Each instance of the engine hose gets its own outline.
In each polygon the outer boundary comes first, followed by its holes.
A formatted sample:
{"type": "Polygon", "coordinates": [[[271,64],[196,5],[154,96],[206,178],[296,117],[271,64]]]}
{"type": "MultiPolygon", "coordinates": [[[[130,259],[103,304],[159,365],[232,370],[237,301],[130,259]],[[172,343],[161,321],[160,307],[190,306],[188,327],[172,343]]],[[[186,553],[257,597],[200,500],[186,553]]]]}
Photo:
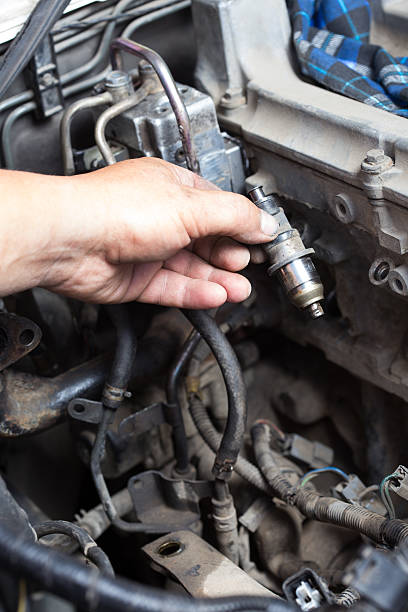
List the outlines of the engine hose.
{"type": "Polygon", "coordinates": [[[39,0],[23,27],[8,48],[2,59],[0,67],[0,99],[2,98],[13,81],[21,72],[25,68],[38,46],[51,29],[54,24],[60,17],[71,0],[39,0]]]}
{"type": "Polygon", "coordinates": [[[106,380],[103,392],[102,399],[103,406],[107,408],[116,409],[121,403],[124,397],[131,375],[133,363],[135,359],[137,346],[137,340],[135,326],[131,319],[128,304],[108,305],[107,310],[116,329],[116,346],[113,361],[109,375],[106,380]]]}
{"type": "Polygon", "coordinates": [[[219,446],[216,452],[213,473],[218,478],[228,478],[236,463],[243,441],[245,431],[247,410],[246,401],[246,390],[240,365],[231,345],[214,320],[205,311],[182,310],[186,317],[210,347],[221,370],[227,391],[228,401],[228,414],[226,426],[219,446]]]}
{"type": "MultiPolygon", "coordinates": [[[[221,434],[217,431],[212,423],[205,407],[200,397],[196,394],[191,394],[189,398],[189,407],[192,418],[197,429],[203,439],[209,448],[216,454],[221,442],[221,434]]],[[[235,467],[236,473],[252,485],[264,493],[270,495],[271,490],[258,468],[249,461],[242,457],[238,457],[235,467]]]]}
{"type": "Polygon", "coordinates": [[[176,461],[175,468],[176,472],[182,474],[188,471],[189,467],[189,460],[187,438],[180,403],[178,399],[178,389],[180,378],[188,360],[196,348],[200,341],[201,337],[196,331],[193,331],[183,346],[174,363],[170,371],[166,386],[167,404],[169,408],[169,417],[172,421],[173,441],[176,461]]]}
{"type": "Polygon", "coordinates": [[[115,579],[101,574],[98,570],[87,567],[73,559],[56,551],[48,549],[36,543],[30,543],[19,538],[0,524],[0,566],[10,572],[33,581],[40,587],[71,602],[82,610],[91,610],[95,612],[118,612],[122,610],[129,612],[205,612],[247,612],[261,610],[272,612],[295,612],[296,607],[274,598],[245,596],[213,599],[192,599],[129,581],[121,578],[115,579]]]}
{"type": "Polygon", "coordinates": [[[101,421],[98,428],[94,444],[92,449],[90,465],[94,484],[105,512],[114,527],[129,533],[158,533],[162,534],[171,531],[175,528],[168,526],[164,523],[156,524],[148,524],[137,522],[131,522],[121,519],[114,504],[101,469],[101,463],[105,450],[105,444],[107,432],[114,415],[114,410],[108,408],[104,408],[101,421]]]}
{"type": "Polygon", "coordinates": [[[371,512],[360,506],[347,503],[332,497],[324,497],[315,492],[291,485],[278,470],[270,447],[272,440],[272,435],[269,425],[264,422],[257,422],[251,430],[256,460],[261,471],[276,496],[290,505],[296,506],[304,516],[308,518],[352,529],[370,538],[377,543],[395,547],[404,541],[408,541],[408,524],[396,519],[390,520],[376,513],[371,512]]]}
{"type": "Polygon", "coordinates": [[[100,571],[106,575],[114,576],[114,571],[108,557],[88,533],[85,529],[73,523],[62,520],[57,520],[53,521],[47,521],[33,526],[38,538],[53,534],[63,534],[75,540],[81,549],[82,553],[96,565],[100,571]]]}

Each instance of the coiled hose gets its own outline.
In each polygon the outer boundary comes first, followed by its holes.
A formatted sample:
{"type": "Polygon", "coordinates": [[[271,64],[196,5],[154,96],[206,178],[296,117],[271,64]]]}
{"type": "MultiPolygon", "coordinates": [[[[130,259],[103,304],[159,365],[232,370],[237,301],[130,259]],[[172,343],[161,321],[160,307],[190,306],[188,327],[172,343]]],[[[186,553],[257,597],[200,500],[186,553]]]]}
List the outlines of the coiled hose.
{"type": "Polygon", "coordinates": [[[290,505],[295,506],[308,518],[352,529],[366,536],[379,543],[394,547],[404,541],[408,541],[408,524],[396,519],[389,520],[360,506],[347,503],[332,497],[323,497],[315,492],[292,486],[278,470],[270,446],[272,439],[272,435],[269,425],[264,422],[257,422],[251,430],[256,460],[261,471],[276,496],[290,505]]]}

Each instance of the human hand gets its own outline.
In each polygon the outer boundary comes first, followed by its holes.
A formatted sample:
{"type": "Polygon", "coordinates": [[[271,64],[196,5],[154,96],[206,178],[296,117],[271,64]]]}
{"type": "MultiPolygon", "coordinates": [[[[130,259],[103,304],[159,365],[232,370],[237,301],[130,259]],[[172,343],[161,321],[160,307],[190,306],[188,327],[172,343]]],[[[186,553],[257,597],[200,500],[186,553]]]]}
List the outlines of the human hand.
{"type": "MultiPolygon", "coordinates": [[[[34,266],[33,283],[77,299],[99,303],[125,302],[133,300],[187,308],[210,308],[219,306],[226,301],[239,302],[248,297],[251,288],[248,280],[235,272],[245,268],[249,260],[249,250],[241,243],[256,244],[269,241],[278,228],[274,218],[261,211],[245,197],[218,190],[208,182],[186,170],[153,157],[122,162],[89,174],[72,177],[43,177],[21,173],[7,173],[34,177],[48,187],[48,195],[42,203],[39,221],[43,226],[36,241],[37,260],[31,252],[31,262],[34,266]]],[[[31,191],[35,193],[36,186],[31,184],[31,191]]]]}

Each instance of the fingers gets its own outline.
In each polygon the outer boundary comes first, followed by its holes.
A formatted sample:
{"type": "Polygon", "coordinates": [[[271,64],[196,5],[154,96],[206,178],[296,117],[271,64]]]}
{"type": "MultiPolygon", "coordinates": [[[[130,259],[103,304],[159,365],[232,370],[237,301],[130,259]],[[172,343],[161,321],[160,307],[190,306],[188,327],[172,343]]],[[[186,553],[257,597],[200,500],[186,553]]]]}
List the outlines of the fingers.
{"type": "Polygon", "coordinates": [[[192,279],[171,270],[161,269],[153,278],[146,289],[139,295],[138,301],[146,303],[152,303],[172,307],[198,309],[205,309],[214,308],[222,305],[227,300],[227,293],[223,287],[216,283],[198,279],[192,279]]]}
{"type": "Polygon", "coordinates": [[[256,246],[251,246],[249,247],[250,253],[250,259],[251,263],[257,264],[264,263],[267,259],[264,251],[262,247],[256,246]]]}
{"type": "Polygon", "coordinates": [[[226,291],[226,299],[230,302],[239,302],[245,300],[249,295],[251,291],[251,286],[248,280],[243,276],[227,271],[218,269],[204,261],[196,255],[188,251],[182,250],[166,262],[165,268],[190,278],[203,280],[220,285],[226,291]]]}
{"type": "Polygon", "coordinates": [[[187,188],[190,196],[185,198],[184,205],[180,210],[183,222],[191,238],[198,238],[208,236],[230,236],[241,242],[252,244],[269,242],[278,230],[278,225],[274,217],[259,209],[244,196],[222,191],[205,191],[187,188]]]}
{"type": "Polygon", "coordinates": [[[207,261],[216,267],[233,272],[239,271],[243,269],[248,265],[250,256],[248,248],[227,237],[207,237],[194,242],[193,246],[193,250],[198,256],[207,261]]]}

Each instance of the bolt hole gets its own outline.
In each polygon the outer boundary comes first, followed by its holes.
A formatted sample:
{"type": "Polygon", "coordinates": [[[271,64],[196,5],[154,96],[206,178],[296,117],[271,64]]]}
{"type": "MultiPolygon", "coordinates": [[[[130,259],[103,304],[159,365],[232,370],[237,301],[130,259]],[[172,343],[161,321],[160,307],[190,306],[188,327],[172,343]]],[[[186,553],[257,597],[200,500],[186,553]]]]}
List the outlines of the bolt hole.
{"type": "Polygon", "coordinates": [[[184,546],[180,542],[174,541],[167,541],[159,546],[158,550],[158,554],[163,557],[170,557],[179,554],[184,550],[184,546]]]}
{"type": "Polygon", "coordinates": [[[79,404],[75,404],[73,408],[76,413],[80,414],[86,411],[84,405],[77,403],[79,404]]]}
{"type": "Polygon", "coordinates": [[[345,217],[346,217],[348,212],[346,207],[345,204],[341,203],[338,203],[337,206],[337,211],[339,216],[344,218],[345,217]]]}
{"type": "Polygon", "coordinates": [[[33,330],[29,329],[25,329],[20,333],[19,338],[19,342],[23,345],[27,347],[28,346],[33,342],[34,338],[35,335],[33,330]]]}
{"type": "Polygon", "coordinates": [[[390,270],[390,265],[388,262],[384,261],[380,263],[379,263],[375,269],[373,275],[375,280],[380,282],[381,281],[385,281],[387,278],[389,274],[390,270]]]}
{"type": "Polygon", "coordinates": [[[397,290],[395,291],[401,292],[404,290],[404,286],[401,280],[397,278],[393,280],[394,288],[397,290]]]}
{"type": "Polygon", "coordinates": [[[185,154],[183,149],[178,149],[175,155],[175,158],[176,162],[180,163],[185,161],[185,154]]]}
{"type": "Polygon", "coordinates": [[[169,106],[167,105],[163,105],[165,106],[158,107],[156,110],[157,113],[162,114],[167,113],[169,109],[169,106]]]}
{"type": "Polygon", "coordinates": [[[183,87],[179,89],[180,93],[185,94],[187,94],[189,90],[188,89],[187,87],[183,87]]]}

